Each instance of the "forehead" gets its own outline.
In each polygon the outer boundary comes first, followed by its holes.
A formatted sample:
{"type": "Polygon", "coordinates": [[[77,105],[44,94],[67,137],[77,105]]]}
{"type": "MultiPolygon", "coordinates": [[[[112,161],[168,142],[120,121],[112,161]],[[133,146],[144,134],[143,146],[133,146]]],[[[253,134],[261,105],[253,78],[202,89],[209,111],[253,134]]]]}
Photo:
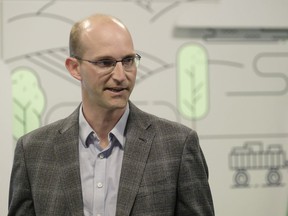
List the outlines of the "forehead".
{"type": "Polygon", "coordinates": [[[82,31],[81,42],[84,48],[84,53],[90,56],[111,55],[109,56],[118,55],[125,55],[130,54],[134,52],[133,42],[130,34],[126,27],[120,22],[116,20],[106,19],[101,20],[97,20],[89,19],[82,22],[82,31]]]}

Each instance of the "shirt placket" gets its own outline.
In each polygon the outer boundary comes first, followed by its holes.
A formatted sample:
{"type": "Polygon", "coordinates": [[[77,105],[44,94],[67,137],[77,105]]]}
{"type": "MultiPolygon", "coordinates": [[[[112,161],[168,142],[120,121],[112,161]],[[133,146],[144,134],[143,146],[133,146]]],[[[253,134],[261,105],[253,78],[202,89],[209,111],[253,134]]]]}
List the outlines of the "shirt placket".
{"type": "Polygon", "coordinates": [[[105,214],[105,192],[106,184],[105,186],[106,166],[107,160],[104,156],[103,153],[99,153],[97,156],[95,163],[94,170],[94,175],[95,173],[94,180],[94,196],[93,215],[96,216],[104,216],[105,214]]]}

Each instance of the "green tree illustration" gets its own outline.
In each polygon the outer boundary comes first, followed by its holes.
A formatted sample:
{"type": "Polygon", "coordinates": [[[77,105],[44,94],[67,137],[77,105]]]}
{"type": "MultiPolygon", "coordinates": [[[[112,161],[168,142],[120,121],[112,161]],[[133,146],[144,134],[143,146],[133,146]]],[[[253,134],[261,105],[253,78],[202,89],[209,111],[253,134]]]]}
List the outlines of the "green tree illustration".
{"type": "Polygon", "coordinates": [[[209,106],[209,84],[208,63],[208,59],[206,51],[202,46],[194,43],[189,43],[181,47],[178,53],[177,60],[177,79],[178,101],[178,110],[185,118],[197,120],[206,116],[208,112],[209,106]]]}
{"type": "Polygon", "coordinates": [[[17,68],[12,74],[12,86],[13,108],[13,138],[16,140],[21,136],[26,133],[31,131],[41,126],[41,115],[44,111],[45,101],[43,90],[40,85],[40,83],[35,74],[31,69],[25,68],[17,68]]]}

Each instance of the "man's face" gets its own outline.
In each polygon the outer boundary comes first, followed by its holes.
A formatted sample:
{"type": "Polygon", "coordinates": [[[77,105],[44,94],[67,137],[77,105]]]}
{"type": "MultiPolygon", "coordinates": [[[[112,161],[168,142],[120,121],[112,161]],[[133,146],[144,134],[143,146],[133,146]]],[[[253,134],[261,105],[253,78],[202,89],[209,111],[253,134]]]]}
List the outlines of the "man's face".
{"type": "MultiPolygon", "coordinates": [[[[81,78],[81,82],[83,94],[83,100],[88,100],[90,105],[109,110],[119,109],[123,109],[126,105],[130,95],[134,87],[137,70],[136,66],[126,70],[119,61],[115,66],[109,69],[108,67],[100,67],[89,62],[85,61],[80,61],[80,65],[79,67],[81,78]]],[[[93,26],[93,22],[84,32],[81,39],[85,51],[81,58],[86,60],[95,61],[110,59],[121,60],[135,55],[133,44],[130,34],[121,26],[114,23],[107,23],[101,27],[97,26],[93,26]]]]}

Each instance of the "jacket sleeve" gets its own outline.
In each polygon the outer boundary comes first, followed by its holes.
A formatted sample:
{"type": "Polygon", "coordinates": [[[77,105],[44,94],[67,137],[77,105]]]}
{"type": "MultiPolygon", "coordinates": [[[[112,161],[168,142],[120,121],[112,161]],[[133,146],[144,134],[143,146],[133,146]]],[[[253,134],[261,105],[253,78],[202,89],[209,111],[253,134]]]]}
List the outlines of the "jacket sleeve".
{"type": "Polygon", "coordinates": [[[183,150],[180,168],[178,179],[177,194],[176,215],[183,216],[187,215],[200,216],[214,216],[214,210],[212,197],[208,180],[208,168],[203,154],[201,149],[199,145],[199,140],[196,132],[192,131],[188,136],[185,142],[183,150]]]}
{"type": "Polygon", "coordinates": [[[9,205],[8,216],[16,216],[21,215],[30,216],[34,216],[35,214],[33,203],[32,193],[31,190],[28,176],[27,169],[25,162],[25,157],[22,140],[20,139],[17,144],[14,155],[14,160],[13,165],[10,182],[9,199],[9,205]]]}

